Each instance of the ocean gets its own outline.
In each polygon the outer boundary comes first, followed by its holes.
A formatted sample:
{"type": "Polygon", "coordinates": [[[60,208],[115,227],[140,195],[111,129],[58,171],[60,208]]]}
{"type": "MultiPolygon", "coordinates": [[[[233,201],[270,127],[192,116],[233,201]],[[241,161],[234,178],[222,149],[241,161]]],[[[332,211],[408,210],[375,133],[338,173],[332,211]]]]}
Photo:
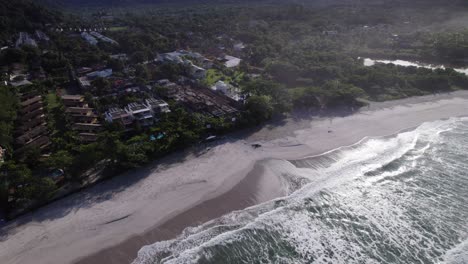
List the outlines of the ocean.
{"type": "Polygon", "coordinates": [[[335,264],[366,263],[429,263],[468,264],[468,118],[452,118],[447,120],[425,123],[417,128],[386,137],[366,138],[354,145],[340,148],[321,155],[297,160],[267,160],[262,162],[279,176],[289,195],[240,211],[234,212],[196,227],[187,228],[177,239],[159,242],[143,247],[134,263],[201,263],[331,263],[335,264]]]}

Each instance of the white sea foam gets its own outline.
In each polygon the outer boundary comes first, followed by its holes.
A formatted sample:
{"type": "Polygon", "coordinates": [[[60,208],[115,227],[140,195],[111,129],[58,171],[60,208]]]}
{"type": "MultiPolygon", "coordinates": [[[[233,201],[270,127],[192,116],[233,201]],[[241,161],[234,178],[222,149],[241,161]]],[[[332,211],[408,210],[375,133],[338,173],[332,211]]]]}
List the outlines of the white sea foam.
{"type": "MultiPolygon", "coordinates": [[[[364,58],[364,66],[373,66],[378,63],[387,64],[392,64],[400,66],[408,67],[412,67],[425,68],[434,70],[439,69],[444,69],[448,68],[443,65],[438,65],[426,64],[418,62],[413,62],[402,60],[376,60],[368,58],[364,58]]],[[[463,74],[468,75],[468,68],[454,68],[455,71],[463,74]]]]}
{"type": "MultiPolygon", "coordinates": [[[[141,249],[134,263],[154,263],[154,258],[159,255],[170,254],[156,263],[197,263],[201,258],[210,259],[215,257],[213,250],[217,247],[229,247],[239,241],[255,239],[249,243],[274,243],[257,241],[264,232],[275,234],[272,238],[275,244],[285,241],[292,246],[300,259],[316,263],[380,263],[377,259],[405,259],[423,262],[438,252],[444,252],[443,241],[448,240],[450,234],[442,224],[445,218],[442,195],[453,195],[440,193],[420,185],[427,179],[420,177],[409,182],[390,180],[412,170],[418,169],[424,171],[424,157],[431,151],[434,144],[440,144],[442,135],[460,127],[459,123],[468,119],[453,118],[448,120],[426,123],[411,131],[403,132],[391,137],[375,138],[367,138],[354,145],[337,149],[320,156],[308,157],[302,160],[288,162],[275,160],[265,161],[271,170],[284,179],[284,183],[290,186],[291,195],[221,217],[198,227],[186,229],[183,234],[174,240],[159,242],[141,249]],[[395,170],[383,169],[389,164],[404,159],[395,170]],[[377,174],[369,177],[364,175],[377,170],[377,174]],[[296,184],[301,180],[307,180],[307,184],[296,184]],[[434,219],[440,222],[431,223],[427,222],[434,219]],[[388,249],[383,254],[382,245],[388,249]]],[[[445,255],[445,263],[466,263],[466,240],[463,245],[445,255]]],[[[258,256],[268,256],[268,252],[257,252],[258,256]]],[[[286,258],[285,262],[293,263],[299,260],[286,258]]],[[[423,177],[438,177],[429,175],[423,177]]]]}
{"type": "Polygon", "coordinates": [[[440,264],[464,264],[468,263],[468,239],[466,239],[455,247],[447,252],[444,257],[440,264]]]}

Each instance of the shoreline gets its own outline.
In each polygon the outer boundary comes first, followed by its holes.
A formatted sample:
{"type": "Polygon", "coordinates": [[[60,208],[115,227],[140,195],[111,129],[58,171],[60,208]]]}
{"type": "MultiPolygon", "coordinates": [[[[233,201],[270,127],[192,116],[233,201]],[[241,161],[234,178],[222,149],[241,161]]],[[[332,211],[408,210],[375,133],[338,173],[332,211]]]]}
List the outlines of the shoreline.
{"type": "Polygon", "coordinates": [[[189,226],[196,226],[220,217],[230,212],[244,209],[285,195],[278,181],[271,181],[262,171],[262,166],[257,164],[248,175],[229,191],[219,196],[201,203],[153,228],[141,235],[136,235],[117,245],[100,251],[92,255],[83,258],[74,263],[78,264],[95,263],[121,264],[130,263],[137,258],[138,251],[144,246],[160,241],[172,239],[181,234],[184,229],[189,226]]]}
{"type": "Polygon", "coordinates": [[[151,244],[168,236],[177,236],[185,227],[215,218],[231,211],[237,210],[281,196],[283,190],[275,178],[256,167],[264,159],[298,159],[306,156],[317,155],[347,145],[355,143],[365,137],[382,136],[420,125],[425,122],[456,116],[468,115],[468,91],[460,91],[449,94],[433,95],[372,104],[351,115],[338,115],[326,117],[293,116],[284,123],[267,125],[252,134],[227,140],[196,156],[177,155],[175,162],[157,166],[156,164],[140,170],[130,172],[71,196],[24,216],[3,228],[0,243],[0,262],[5,264],[16,263],[103,263],[96,261],[110,252],[118,259],[127,257],[126,262],[131,258],[124,247],[125,242],[131,252],[141,244],[151,244]],[[262,148],[256,150],[251,147],[252,143],[262,143],[262,148]],[[254,197],[257,193],[262,195],[254,199],[242,200],[239,196],[254,197]],[[263,192],[254,188],[268,186],[263,192]],[[183,222],[189,218],[196,221],[183,222]]]}

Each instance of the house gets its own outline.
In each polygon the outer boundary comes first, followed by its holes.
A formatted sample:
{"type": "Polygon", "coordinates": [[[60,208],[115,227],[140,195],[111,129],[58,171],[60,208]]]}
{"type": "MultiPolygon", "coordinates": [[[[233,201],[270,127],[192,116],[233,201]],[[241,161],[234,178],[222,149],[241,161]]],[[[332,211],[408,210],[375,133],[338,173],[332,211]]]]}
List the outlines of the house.
{"type": "Polygon", "coordinates": [[[116,122],[121,123],[124,127],[128,127],[132,125],[134,120],[133,116],[124,110],[120,108],[110,108],[105,114],[105,120],[110,123],[112,123],[116,122]]]}
{"type": "Polygon", "coordinates": [[[212,60],[205,58],[201,61],[200,65],[204,68],[207,69],[208,69],[212,68],[214,64],[212,60]]]}
{"type": "Polygon", "coordinates": [[[169,62],[173,63],[180,64],[184,63],[184,61],[181,57],[183,54],[177,51],[175,51],[173,52],[161,54],[158,57],[157,61],[162,62],[169,62]]]}
{"type": "Polygon", "coordinates": [[[87,123],[92,123],[96,121],[97,121],[97,116],[94,112],[94,109],[89,107],[86,105],[87,106],[79,107],[67,107],[65,111],[67,113],[72,117],[72,121],[78,123],[84,122],[87,123]]]}
{"type": "Polygon", "coordinates": [[[72,123],[72,130],[77,131],[80,141],[84,143],[89,143],[97,141],[97,133],[103,130],[103,128],[99,121],[98,115],[95,114],[94,109],[89,107],[83,95],[62,95],[62,101],[66,108],[65,112],[70,116],[72,123]]]}
{"type": "Polygon", "coordinates": [[[172,99],[185,106],[189,111],[194,112],[201,113],[205,114],[209,116],[229,118],[234,117],[238,114],[237,108],[238,104],[232,100],[209,89],[201,87],[196,88],[189,85],[183,86],[178,86],[174,88],[168,96],[168,98],[172,99]]]}
{"type": "Polygon", "coordinates": [[[190,72],[193,78],[200,79],[204,79],[206,76],[206,70],[200,67],[195,65],[192,63],[190,63],[190,72]]]}
{"type": "Polygon", "coordinates": [[[154,122],[154,118],[153,114],[152,109],[145,105],[140,103],[131,103],[125,107],[125,111],[131,115],[141,126],[149,126],[153,124],[154,122]]]}
{"type": "Polygon", "coordinates": [[[3,163],[6,155],[6,149],[4,149],[4,148],[0,146],[0,164],[3,163]]]}
{"type": "Polygon", "coordinates": [[[14,87],[18,87],[30,85],[33,83],[25,79],[22,80],[9,82],[11,83],[9,84],[14,87]]]}
{"type": "Polygon", "coordinates": [[[180,51],[176,51],[168,53],[161,54],[159,55],[157,60],[155,61],[162,62],[170,62],[178,64],[193,65],[194,63],[201,66],[205,68],[210,68],[213,66],[213,62],[202,55],[200,53],[183,50],[178,50],[180,51]]]}
{"type": "Polygon", "coordinates": [[[89,67],[80,67],[82,68],[78,68],[77,71],[78,74],[81,75],[89,73],[93,71],[93,69],[89,67]]]}
{"type": "Polygon", "coordinates": [[[86,104],[84,96],[80,95],[63,95],[62,98],[61,96],[63,104],[67,107],[80,107],[85,105],[86,104]]]}
{"type": "Polygon", "coordinates": [[[45,33],[39,30],[36,30],[35,33],[35,35],[38,40],[48,42],[50,39],[45,33]]]}
{"type": "Polygon", "coordinates": [[[243,50],[245,47],[244,43],[240,42],[233,45],[233,47],[234,51],[239,52],[243,51],[243,50]]]}
{"type": "Polygon", "coordinates": [[[80,133],[79,136],[80,141],[86,143],[92,143],[97,141],[98,139],[98,135],[94,133],[80,133]]]}
{"type": "Polygon", "coordinates": [[[113,72],[112,69],[104,69],[106,70],[92,72],[87,74],[86,75],[87,78],[93,80],[91,79],[100,78],[107,78],[111,76],[112,76],[113,72]]]}
{"type": "Polygon", "coordinates": [[[89,77],[83,76],[78,79],[79,84],[81,88],[82,89],[87,90],[85,89],[90,89],[92,86],[89,79],[87,78],[89,77]]]}
{"type": "Polygon", "coordinates": [[[81,37],[91,45],[97,45],[98,41],[98,40],[88,33],[86,32],[82,32],[81,35],[81,37]]]}
{"type": "MultiPolygon", "coordinates": [[[[212,68],[213,66],[213,61],[212,61],[209,59],[208,59],[199,53],[195,52],[187,51],[184,50],[180,51],[181,54],[195,64],[204,68],[212,68]]],[[[186,64],[188,61],[189,60],[186,60],[186,64]]]]}
{"type": "Polygon", "coordinates": [[[15,134],[20,135],[27,133],[29,131],[30,131],[39,126],[45,126],[47,125],[45,117],[45,115],[43,114],[37,116],[31,120],[28,120],[28,122],[20,124],[20,125],[15,128],[15,134]]]}
{"type": "Polygon", "coordinates": [[[226,94],[230,89],[230,85],[220,80],[211,87],[212,90],[222,92],[220,93],[226,94]]]}
{"type": "Polygon", "coordinates": [[[231,68],[238,67],[240,64],[241,60],[242,59],[227,55],[223,57],[225,58],[224,59],[225,63],[224,63],[227,68],[231,68]]]}
{"type": "Polygon", "coordinates": [[[20,48],[21,46],[26,45],[37,47],[38,46],[36,42],[28,33],[24,32],[20,32],[19,35],[19,37],[16,42],[15,45],[16,48],[20,48]]]}
{"type": "Polygon", "coordinates": [[[171,112],[169,108],[169,106],[164,100],[160,99],[152,98],[150,98],[145,100],[145,105],[153,111],[153,113],[157,115],[163,113],[167,113],[171,112]]]}
{"type": "Polygon", "coordinates": [[[46,134],[48,130],[46,126],[38,126],[34,128],[19,136],[15,139],[15,143],[16,143],[23,146],[28,144],[30,143],[40,136],[46,134]]]}
{"type": "Polygon", "coordinates": [[[102,129],[102,125],[98,123],[76,123],[72,125],[72,129],[75,131],[77,131],[80,133],[97,133],[101,131],[102,129]]]}
{"type": "Polygon", "coordinates": [[[117,43],[116,41],[101,34],[95,31],[91,31],[93,32],[89,32],[91,33],[89,34],[96,38],[104,42],[110,43],[113,44],[118,45],[118,41],[117,43]]]}
{"type": "Polygon", "coordinates": [[[127,54],[123,53],[118,54],[110,55],[110,58],[119,60],[123,61],[127,61],[128,59],[128,58],[127,54]]]}
{"type": "Polygon", "coordinates": [[[177,84],[167,79],[162,79],[157,81],[156,80],[156,84],[160,86],[168,88],[175,87],[177,86],[177,84]]]}
{"type": "Polygon", "coordinates": [[[48,130],[45,116],[44,107],[41,96],[34,93],[26,93],[21,95],[20,109],[18,115],[17,126],[14,132],[15,143],[16,147],[15,152],[22,152],[28,147],[36,147],[42,149],[46,148],[50,143],[48,136],[48,130]]]}
{"type": "Polygon", "coordinates": [[[224,82],[220,80],[216,84],[211,87],[212,90],[215,91],[219,92],[232,99],[236,101],[241,101],[244,99],[242,95],[240,93],[239,89],[234,87],[231,85],[224,82]]]}

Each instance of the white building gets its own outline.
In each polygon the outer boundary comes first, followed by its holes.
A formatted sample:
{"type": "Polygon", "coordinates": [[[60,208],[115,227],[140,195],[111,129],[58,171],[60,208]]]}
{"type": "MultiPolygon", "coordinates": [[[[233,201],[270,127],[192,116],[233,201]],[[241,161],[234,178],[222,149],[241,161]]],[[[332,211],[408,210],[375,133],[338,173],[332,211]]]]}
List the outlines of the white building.
{"type": "Polygon", "coordinates": [[[115,59],[123,61],[127,61],[128,59],[128,58],[127,54],[123,53],[118,54],[111,55],[109,56],[113,59],[115,59]]]}
{"type": "Polygon", "coordinates": [[[238,67],[240,64],[241,60],[242,59],[227,55],[223,58],[226,60],[225,65],[227,68],[231,68],[238,67]]]}
{"type": "Polygon", "coordinates": [[[236,101],[240,101],[243,100],[243,96],[241,94],[239,89],[235,87],[220,80],[216,84],[211,87],[212,90],[215,91],[219,92],[232,99],[236,101]]]}
{"type": "Polygon", "coordinates": [[[124,127],[128,127],[129,126],[133,123],[134,119],[132,115],[131,115],[126,111],[120,108],[110,108],[105,114],[105,120],[110,123],[117,122],[121,123],[124,127]]]}
{"type": "Polygon", "coordinates": [[[151,108],[143,104],[137,103],[131,103],[125,107],[125,111],[131,115],[141,126],[150,126],[154,123],[154,119],[153,112],[151,108]]]}
{"type": "Polygon", "coordinates": [[[240,42],[238,43],[237,43],[233,45],[233,49],[238,52],[242,51],[245,47],[244,43],[240,42]]]}
{"type": "Polygon", "coordinates": [[[206,71],[205,69],[195,65],[194,64],[190,62],[190,71],[192,76],[197,79],[204,79],[206,76],[206,71]]]}
{"type": "Polygon", "coordinates": [[[18,48],[24,45],[27,45],[36,47],[38,46],[36,42],[28,33],[24,32],[20,32],[19,35],[19,37],[15,44],[15,47],[18,48]]]}
{"type": "Polygon", "coordinates": [[[44,41],[49,41],[50,39],[45,33],[39,30],[36,30],[35,33],[37,39],[44,41]]]}
{"type": "Polygon", "coordinates": [[[104,42],[105,42],[118,45],[118,42],[97,32],[94,31],[90,33],[92,36],[104,42]]]}
{"type": "Polygon", "coordinates": [[[4,162],[4,160],[6,153],[6,149],[5,149],[0,146],[0,164],[4,162]]]}
{"type": "Polygon", "coordinates": [[[98,41],[98,40],[86,32],[82,32],[81,35],[81,37],[85,40],[90,44],[93,45],[97,45],[98,41]]]}
{"type": "Polygon", "coordinates": [[[85,76],[83,76],[78,79],[80,86],[82,89],[86,89],[91,88],[91,84],[89,79],[85,76]]]}
{"type": "Polygon", "coordinates": [[[106,78],[112,76],[113,72],[112,69],[104,69],[106,70],[92,72],[87,74],[86,77],[90,79],[99,78],[106,78]]]}
{"type": "Polygon", "coordinates": [[[169,106],[164,100],[154,98],[150,98],[145,100],[145,105],[153,111],[153,115],[154,114],[168,113],[172,111],[170,111],[169,106]]]}
{"type": "Polygon", "coordinates": [[[163,62],[170,62],[178,64],[180,64],[184,63],[184,60],[180,57],[184,55],[182,53],[178,51],[168,53],[160,54],[158,59],[156,60],[163,62]]]}

